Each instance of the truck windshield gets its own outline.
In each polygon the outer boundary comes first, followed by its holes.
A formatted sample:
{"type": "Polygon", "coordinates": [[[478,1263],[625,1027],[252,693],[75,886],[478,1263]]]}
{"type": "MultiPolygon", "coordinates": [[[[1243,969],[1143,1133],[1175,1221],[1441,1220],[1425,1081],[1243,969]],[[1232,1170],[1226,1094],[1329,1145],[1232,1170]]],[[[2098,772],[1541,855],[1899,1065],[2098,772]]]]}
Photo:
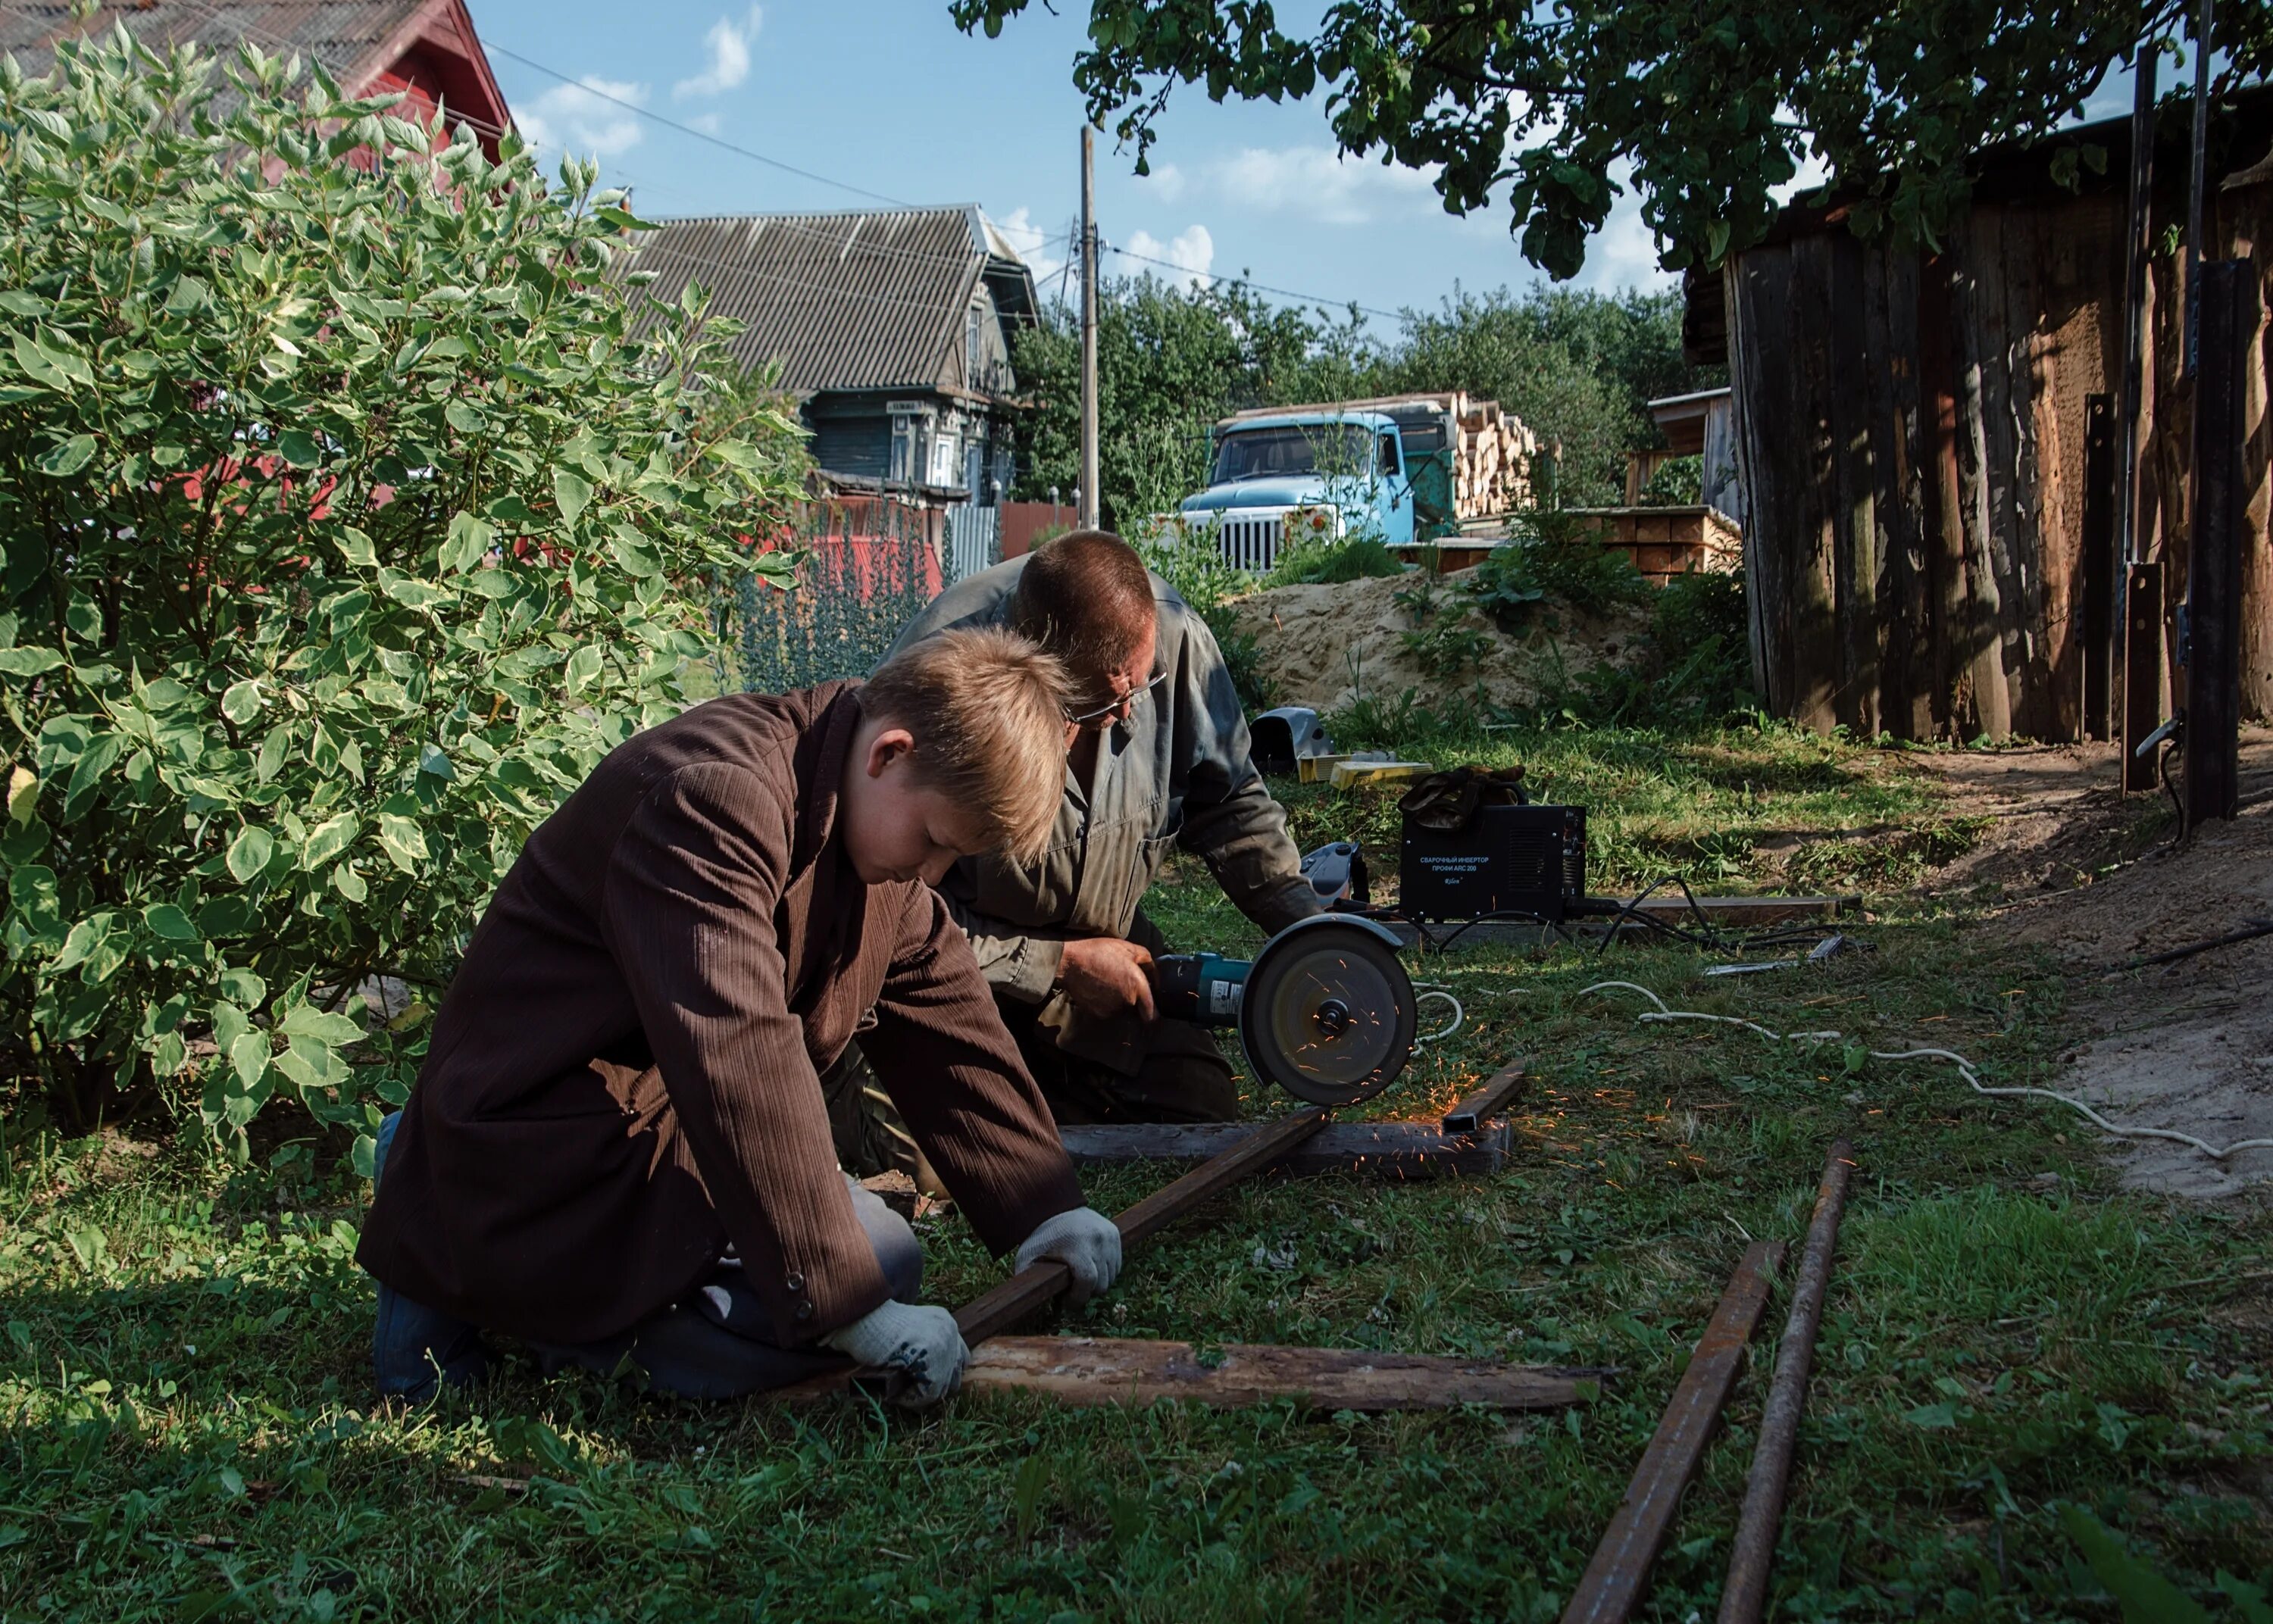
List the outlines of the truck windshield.
{"type": "Polygon", "coordinates": [[[1372,431],[1355,424],[1314,424],[1242,430],[1224,435],[1218,448],[1213,483],[1219,484],[1270,476],[1317,473],[1361,475],[1371,472],[1372,431]]]}

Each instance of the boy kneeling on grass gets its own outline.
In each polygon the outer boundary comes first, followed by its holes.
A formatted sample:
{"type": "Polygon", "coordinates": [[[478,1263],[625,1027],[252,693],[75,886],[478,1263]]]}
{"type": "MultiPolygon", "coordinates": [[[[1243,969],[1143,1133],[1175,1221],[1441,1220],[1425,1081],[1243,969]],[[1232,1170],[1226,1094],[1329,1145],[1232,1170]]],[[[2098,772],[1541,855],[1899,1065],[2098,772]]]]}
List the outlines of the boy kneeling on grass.
{"type": "Polygon", "coordinates": [[[733,1397],[857,1364],[904,1368],[914,1402],[935,1402],[955,1388],[968,1354],[949,1312],[916,1305],[923,1259],[909,1225],[838,1170],[818,1074],[853,1038],[979,1236],[994,1250],[1065,1262],[1079,1298],[1108,1288],[1121,1264],[1118,1230],[1084,1202],[1046,1108],[1001,1022],[967,941],[931,887],[957,858],[1003,850],[1031,860],[1048,837],[1062,792],[1069,692],[1061,667],[1031,643],[1007,632],[954,632],[896,656],[867,682],[711,700],[620,745],[534,834],[491,902],[440,1009],[418,1085],[379,1134],[378,1187],[357,1258],[380,1283],[372,1353],[381,1391],[416,1397],[484,1373],[483,1328],[525,1339],[548,1369],[637,1367],[653,1388],[697,1397],[733,1397]]]}

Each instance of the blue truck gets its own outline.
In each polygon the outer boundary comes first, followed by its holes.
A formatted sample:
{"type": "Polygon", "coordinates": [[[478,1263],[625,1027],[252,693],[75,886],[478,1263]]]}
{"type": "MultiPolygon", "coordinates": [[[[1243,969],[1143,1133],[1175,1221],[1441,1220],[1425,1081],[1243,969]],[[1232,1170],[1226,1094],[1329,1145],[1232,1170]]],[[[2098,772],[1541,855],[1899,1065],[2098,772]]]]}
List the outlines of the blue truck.
{"type": "Polygon", "coordinates": [[[1529,450],[1529,436],[1495,405],[1450,393],[1247,411],[1221,420],[1212,428],[1210,486],[1181,501],[1179,518],[1187,529],[1212,528],[1227,563],[1265,573],[1290,543],[1370,534],[1394,550],[1455,533],[1463,522],[1512,505],[1528,483],[1517,474],[1522,458],[1512,449],[1504,460],[1510,473],[1500,477],[1503,443],[1529,450]],[[1489,439],[1490,456],[1477,455],[1489,439]]]}

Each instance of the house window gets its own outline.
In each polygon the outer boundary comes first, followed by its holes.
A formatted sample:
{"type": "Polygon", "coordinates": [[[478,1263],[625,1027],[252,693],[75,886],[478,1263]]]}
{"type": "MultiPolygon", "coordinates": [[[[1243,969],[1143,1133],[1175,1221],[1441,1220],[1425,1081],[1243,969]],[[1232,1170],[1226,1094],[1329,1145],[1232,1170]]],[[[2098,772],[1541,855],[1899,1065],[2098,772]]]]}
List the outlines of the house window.
{"type": "Polygon", "coordinates": [[[966,331],[966,385],[975,390],[984,388],[987,368],[980,348],[984,332],[985,305],[974,302],[968,311],[966,331]]]}
{"type": "Polygon", "coordinates": [[[925,420],[915,415],[896,415],[893,417],[887,478],[896,483],[912,483],[922,477],[925,420]]]}

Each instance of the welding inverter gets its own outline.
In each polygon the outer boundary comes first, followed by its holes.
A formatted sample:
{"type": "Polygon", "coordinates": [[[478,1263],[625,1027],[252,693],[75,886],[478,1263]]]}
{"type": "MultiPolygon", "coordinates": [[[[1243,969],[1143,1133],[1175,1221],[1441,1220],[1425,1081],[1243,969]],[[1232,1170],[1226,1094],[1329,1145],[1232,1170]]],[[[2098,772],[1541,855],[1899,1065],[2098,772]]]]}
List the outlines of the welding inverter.
{"type": "Polygon", "coordinates": [[[1484,805],[1476,806],[1464,827],[1451,830],[1424,827],[1407,815],[1402,827],[1399,909],[1407,917],[1422,921],[1473,920],[1497,914],[1528,915],[1556,923],[1584,909],[1586,874],[1586,809],[1579,806],[1537,805],[1484,805]]]}

